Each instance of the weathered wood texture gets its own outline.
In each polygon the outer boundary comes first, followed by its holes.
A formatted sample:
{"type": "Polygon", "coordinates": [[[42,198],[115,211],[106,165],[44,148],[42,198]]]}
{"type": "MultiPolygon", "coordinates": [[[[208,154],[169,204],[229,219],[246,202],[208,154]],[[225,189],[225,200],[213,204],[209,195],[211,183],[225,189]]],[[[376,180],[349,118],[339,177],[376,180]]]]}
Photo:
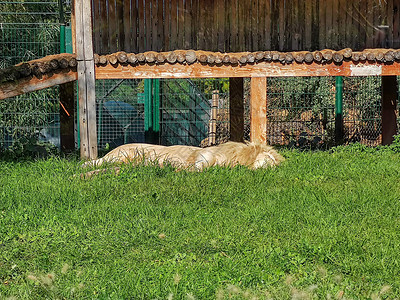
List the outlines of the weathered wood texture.
{"type": "Polygon", "coordinates": [[[31,76],[19,79],[20,80],[5,82],[0,84],[0,100],[39,90],[55,86],[77,80],[77,75],[76,71],[69,70],[67,71],[63,71],[52,74],[47,74],[43,75],[40,79],[34,76],[31,76]]]}
{"type": "Polygon", "coordinates": [[[93,14],[95,53],[104,54],[119,51],[141,52],[148,51],[166,51],[178,49],[201,49],[213,51],[228,52],[268,50],[286,51],[303,50],[312,51],[327,48],[338,50],[347,47],[357,50],[382,47],[400,48],[400,29],[399,22],[400,0],[320,0],[259,0],[255,1],[233,0],[194,0],[190,1],[176,0],[93,0],[94,7],[93,14]]]}
{"type": "Polygon", "coordinates": [[[229,80],[229,110],[230,116],[229,120],[230,130],[230,140],[237,142],[244,142],[244,101],[243,103],[244,95],[244,82],[243,78],[234,78],[230,77],[229,80]]]}
{"type": "Polygon", "coordinates": [[[217,78],[240,77],[260,77],[258,76],[273,77],[304,76],[381,76],[400,75],[400,62],[396,62],[388,64],[367,61],[355,63],[351,61],[344,61],[339,64],[332,63],[328,64],[314,63],[301,63],[283,64],[279,62],[264,62],[242,65],[221,64],[217,65],[209,65],[198,62],[190,64],[162,64],[158,65],[150,64],[139,64],[134,66],[126,65],[98,65],[96,69],[96,79],[120,79],[143,78],[217,78]]]}
{"type": "Polygon", "coordinates": [[[95,92],[95,69],[92,38],[92,32],[86,29],[92,27],[92,22],[90,17],[91,5],[90,0],[82,0],[80,1],[75,1],[76,31],[76,55],[78,63],[77,69],[78,77],[79,112],[80,140],[81,157],[88,159],[96,159],[98,154],[97,147],[96,109],[95,92]]]}
{"type": "Polygon", "coordinates": [[[266,88],[267,81],[267,77],[251,77],[250,90],[250,138],[251,142],[266,143],[267,123],[267,86],[266,88]]]}

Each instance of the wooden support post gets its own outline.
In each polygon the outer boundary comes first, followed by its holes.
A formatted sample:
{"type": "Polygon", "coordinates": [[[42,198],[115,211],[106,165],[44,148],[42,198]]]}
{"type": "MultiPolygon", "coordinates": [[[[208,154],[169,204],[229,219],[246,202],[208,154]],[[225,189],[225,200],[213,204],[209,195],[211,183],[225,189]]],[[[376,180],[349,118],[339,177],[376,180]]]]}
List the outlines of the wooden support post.
{"type": "Polygon", "coordinates": [[[219,99],[219,92],[218,90],[214,90],[212,94],[211,116],[209,124],[208,147],[216,144],[216,136],[217,114],[219,99]]]}
{"type": "Polygon", "coordinates": [[[71,82],[60,85],[60,143],[62,151],[72,151],[75,149],[74,126],[75,116],[74,109],[75,95],[74,90],[75,82],[71,82]]]}
{"type": "Polygon", "coordinates": [[[230,140],[237,142],[244,142],[244,85],[243,78],[229,78],[229,102],[230,124],[230,140]]]}
{"type": "Polygon", "coordinates": [[[397,80],[396,76],[383,76],[382,79],[382,145],[390,145],[393,141],[393,136],[397,134],[397,129],[396,106],[396,101],[398,97],[398,87],[397,80]]]}
{"type": "Polygon", "coordinates": [[[97,158],[97,147],[96,114],[95,87],[95,78],[93,52],[91,10],[91,0],[75,0],[76,50],[78,65],[77,72],[78,70],[79,111],[80,141],[81,155],[82,158],[91,159],[97,158]]]}
{"type": "Polygon", "coordinates": [[[267,118],[266,114],[267,108],[267,97],[266,84],[267,82],[266,77],[252,77],[251,79],[250,94],[251,98],[250,99],[250,123],[250,138],[251,142],[266,143],[266,132],[267,118]]]}

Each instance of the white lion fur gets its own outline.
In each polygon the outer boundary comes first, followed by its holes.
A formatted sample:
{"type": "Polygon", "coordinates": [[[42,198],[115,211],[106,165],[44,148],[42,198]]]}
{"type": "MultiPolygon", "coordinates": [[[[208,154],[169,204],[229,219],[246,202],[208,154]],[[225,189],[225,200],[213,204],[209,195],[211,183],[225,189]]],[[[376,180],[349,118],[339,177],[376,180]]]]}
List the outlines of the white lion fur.
{"type": "MultiPolygon", "coordinates": [[[[179,169],[198,170],[213,166],[231,166],[241,165],[246,166],[252,169],[263,168],[277,165],[285,159],[280,154],[270,146],[254,143],[246,143],[229,142],[219,145],[206,148],[178,145],[172,146],[165,146],[146,144],[128,144],[120,146],[111,151],[102,158],[84,163],[83,167],[93,166],[98,167],[105,163],[131,163],[135,164],[142,163],[155,163],[161,166],[168,164],[179,169]]],[[[94,173],[99,173],[99,170],[94,173]]]]}

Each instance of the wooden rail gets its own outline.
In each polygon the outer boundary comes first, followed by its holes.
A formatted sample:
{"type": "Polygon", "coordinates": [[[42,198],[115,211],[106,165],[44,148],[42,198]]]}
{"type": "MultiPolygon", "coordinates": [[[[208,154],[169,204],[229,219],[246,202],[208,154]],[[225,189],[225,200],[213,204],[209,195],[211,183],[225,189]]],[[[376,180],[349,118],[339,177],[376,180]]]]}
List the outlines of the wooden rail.
{"type": "Polygon", "coordinates": [[[139,64],[134,66],[128,65],[96,65],[96,79],[119,79],[142,78],[218,78],[241,77],[277,77],[300,76],[383,76],[400,75],[400,62],[393,62],[389,64],[380,63],[358,62],[346,61],[339,64],[331,63],[304,63],[300,64],[295,62],[291,64],[282,64],[278,62],[263,62],[259,63],[233,66],[231,65],[208,65],[197,62],[192,64],[158,64],[139,64]]]}

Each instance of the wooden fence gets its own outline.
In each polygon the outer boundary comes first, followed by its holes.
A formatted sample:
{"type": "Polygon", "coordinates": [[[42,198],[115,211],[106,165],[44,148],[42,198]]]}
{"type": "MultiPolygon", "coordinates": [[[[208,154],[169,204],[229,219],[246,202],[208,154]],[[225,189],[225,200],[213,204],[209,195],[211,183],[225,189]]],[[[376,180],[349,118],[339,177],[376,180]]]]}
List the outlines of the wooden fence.
{"type": "Polygon", "coordinates": [[[122,50],[130,52],[157,51],[166,51],[178,49],[198,49],[226,52],[267,50],[289,51],[294,50],[318,50],[326,48],[337,49],[349,47],[355,50],[378,47],[393,48],[400,48],[400,0],[92,0],[95,53],[105,54],[122,50]]]}

